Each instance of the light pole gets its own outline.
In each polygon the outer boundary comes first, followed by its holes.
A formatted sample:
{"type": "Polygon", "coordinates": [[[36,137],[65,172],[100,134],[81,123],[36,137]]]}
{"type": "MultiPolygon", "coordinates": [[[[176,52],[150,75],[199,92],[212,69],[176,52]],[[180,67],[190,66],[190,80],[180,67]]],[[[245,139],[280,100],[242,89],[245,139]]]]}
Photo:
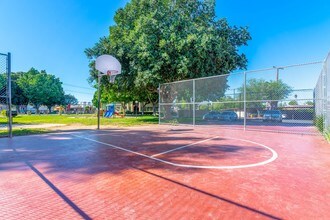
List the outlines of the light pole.
{"type": "Polygon", "coordinates": [[[276,82],[278,82],[279,78],[279,70],[284,70],[284,68],[280,67],[273,66],[274,69],[275,67],[276,71],[276,82]]]}

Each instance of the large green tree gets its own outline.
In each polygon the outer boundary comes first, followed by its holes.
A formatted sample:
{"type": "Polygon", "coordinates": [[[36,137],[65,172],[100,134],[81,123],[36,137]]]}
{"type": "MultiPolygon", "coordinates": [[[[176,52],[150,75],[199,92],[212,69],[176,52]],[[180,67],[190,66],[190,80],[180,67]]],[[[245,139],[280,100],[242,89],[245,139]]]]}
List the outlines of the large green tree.
{"type": "MultiPolygon", "coordinates": [[[[86,55],[90,58],[91,76],[91,81],[96,80],[97,73],[93,68],[94,59],[103,53],[113,54],[122,63],[122,73],[117,82],[119,88],[128,92],[145,91],[152,94],[157,94],[157,88],[160,83],[228,73],[236,69],[246,68],[247,60],[244,54],[239,52],[239,48],[247,43],[251,38],[246,27],[230,26],[226,19],[217,19],[215,15],[215,0],[132,0],[123,8],[118,10],[114,18],[116,24],[111,26],[109,37],[102,38],[94,47],[86,50],[86,55]]],[[[151,95],[153,101],[157,103],[157,95],[151,95]]],[[[140,95],[145,97],[145,92],[140,95]]],[[[115,93],[115,90],[108,90],[115,93]]],[[[140,94],[133,94],[135,96],[140,94]]]]}
{"type": "Polygon", "coordinates": [[[59,78],[51,74],[47,74],[45,71],[45,76],[42,72],[42,74],[45,78],[45,85],[44,85],[46,88],[46,96],[44,101],[45,102],[41,103],[47,106],[49,110],[50,113],[51,111],[51,107],[55,105],[59,105],[63,103],[65,96],[64,97],[65,94],[62,85],[62,83],[59,78]]]}
{"type": "MultiPolygon", "coordinates": [[[[251,78],[253,79],[248,80],[246,84],[246,99],[248,108],[260,108],[264,107],[264,102],[269,102],[272,109],[277,108],[278,102],[279,101],[288,97],[292,92],[292,88],[281,80],[276,81],[274,80],[267,81],[262,79],[251,78]]],[[[244,84],[238,89],[241,94],[245,93],[244,92],[244,84]]]]}
{"type": "MultiPolygon", "coordinates": [[[[28,104],[28,100],[23,91],[17,83],[18,78],[23,74],[23,72],[20,72],[16,73],[11,73],[11,91],[12,99],[11,101],[13,105],[26,105],[28,104]]],[[[7,81],[7,75],[5,74],[0,74],[0,95],[2,96],[6,95],[7,81]]],[[[3,103],[6,102],[5,99],[6,98],[1,98],[3,103]]]]}
{"type": "MultiPolygon", "coordinates": [[[[13,73],[11,74],[12,84],[12,103],[13,105],[22,106],[20,105],[24,106],[28,105],[29,100],[28,99],[23,91],[23,90],[18,84],[18,79],[25,73],[23,72],[16,72],[18,73],[13,73]]],[[[18,108],[16,109],[20,110],[20,108],[18,108]]]]}
{"type": "Polygon", "coordinates": [[[52,106],[58,104],[62,104],[64,97],[64,92],[62,86],[62,82],[56,77],[54,75],[48,74],[44,70],[40,71],[40,72],[32,67],[29,71],[23,74],[17,79],[17,83],[22,90],[28,100],[36,109],[38,114],[40,105],[46,105],[50,111],[52,106]]]}

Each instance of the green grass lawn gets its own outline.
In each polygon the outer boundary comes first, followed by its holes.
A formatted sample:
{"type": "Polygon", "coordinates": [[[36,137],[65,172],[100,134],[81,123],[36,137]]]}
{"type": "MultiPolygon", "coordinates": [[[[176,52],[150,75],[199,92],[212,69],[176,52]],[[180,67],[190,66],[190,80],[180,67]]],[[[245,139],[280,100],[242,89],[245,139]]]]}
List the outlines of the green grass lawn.
{"type": "MultiPolygon", "coordinates": [[[[37,128],[25,128],[27,129],[23,128],[24,129],[20,128],[14,128],[13,131],[13,136],[29,135],[34,134],[40,134],[50,132],[50,130],[43,129],[37,128]]],[[[0,137],[3,136],[8,136],[8,134],[7,130],[0,130],[0,137]]]]}
{"type": "MultiPolygon", "coordinates": [[[[16,124],[55,124],[76,125],[97,125],[97,119],[96,115],[75,115],[19,115],[13,118],[13,123],[16,124]]],[[[133,126],[147,124],[156,124],[158,121],[158,117],[152,116],[137,116],[139,117],[111,118],[105,118],[101,117],[101,125],[127,126],[133,126]]]]}
{"type": "MultiPolygon", "coordinates": [[[[47,124],[54,124],[77,125],[97,125],[97,119],[96,115],[87,114],[81,115],[77,115],[71,114],[73,115],[19,115],[13,118],[13,123],[16,124],[28,125],[47,124]]],[[[101,125],[126,126],[135,126],[151,124],[158,124],[158,117],[152,116],[144,116],[132,117],[128,116],[124,118],[105,118],[101,117],[101,125]]],[[[22,135],[35,134],[46,133],[52,131],[45,128],[17,128],[16,129],[14,125],[13,132],[14,136],[22,135]]],[[[0,118],[0,124],[6,124],[7,120],[4,116],[0,118]]],[[[0,130],[0,136],[3,136],[7,135],[7,130],[0,130]]]]}

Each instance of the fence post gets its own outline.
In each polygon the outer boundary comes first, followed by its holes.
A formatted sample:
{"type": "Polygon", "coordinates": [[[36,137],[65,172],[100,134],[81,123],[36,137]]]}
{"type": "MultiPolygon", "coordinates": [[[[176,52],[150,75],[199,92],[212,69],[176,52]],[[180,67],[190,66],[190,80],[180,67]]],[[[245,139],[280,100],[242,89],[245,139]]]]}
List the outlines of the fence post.
{"type": "Polygon", "coordinates": [[[8,106],[9,116],[8,114],[9,120],[9,125],[8,127],[9,137],[12,138],[12,105],[11,98],[12,100],[11,83],[11,53],[8,53],[7,56],[7,77],[8,83],[7,81],[8,91],[8,106]]]}
{"type": "Polygon", "coordinates": [[[246,129],[246,119],[247,115],[246,110],[246,73],[244,70],[244,88],[243,90],[244,94],[243,92],[244,106],[244,132],[246,129]]]}
{"type": "Polygon", "coordinates": [[[327,121],[328,120],[327,115],[327,69],[326,62],[327,64],[327,60],[326,58],[323,65],[322,82],[323,82],[322,89],[322,104],[323,110],[322,114],[323,120],[323,135],[327,134],[326,133],[327,121]]]}
{"type": "Polygon", "coordinates": [[[196,118],[195,111],[195,79],[193,79],[193,126],[195,126],[195,116],[196,118]]]}
{"type": "Polygon", "coordinates": [[[158,101],[158,110],[159,120],[158,121],[160,126],[161,122],[161,105],[160,104],[161,100],[160,95],[161,97],[160,84],[159,82],[158,88],[158,92],[159,96],[158,101]]]}

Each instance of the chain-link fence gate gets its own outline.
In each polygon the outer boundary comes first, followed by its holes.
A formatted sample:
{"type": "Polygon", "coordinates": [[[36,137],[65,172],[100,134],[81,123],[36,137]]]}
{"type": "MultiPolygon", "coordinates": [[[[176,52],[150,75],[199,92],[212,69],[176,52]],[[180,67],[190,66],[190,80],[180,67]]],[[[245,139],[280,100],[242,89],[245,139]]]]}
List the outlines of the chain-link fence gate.
{"type": "Polygon", "coordinates": [[[324,62],[317,62],[285,66],[275,66],[268,69],[248,71],[229,74],[161,84],[159,88],[160,93],[159,100],[159,124],[208,125],[226,127],[224,128],[295,133],[304,134],[319,134],[319,123],[328,123],[327,128],[330,124],[330,111],[326,111],[330,105],[330,97],[327,97],[325,92],[330,86],[324,85],[321,92],[323,96],[319,96],[320,92],[315,88],[319,77],[324,77],[325,73],[329,73],[329,58],[324,62]],[[323,65],[323,71],[320,75],[323,65]]]}
{"type": "Polygon", "coordinates": [[[11,57],[10,53],[6,54],[4,54],[0,53],[0,114],[0,137],[7,136],[11,137],[12,135],[12,121],[11,100],[11,68],[10,70],[11,64],[11,57]]]}

